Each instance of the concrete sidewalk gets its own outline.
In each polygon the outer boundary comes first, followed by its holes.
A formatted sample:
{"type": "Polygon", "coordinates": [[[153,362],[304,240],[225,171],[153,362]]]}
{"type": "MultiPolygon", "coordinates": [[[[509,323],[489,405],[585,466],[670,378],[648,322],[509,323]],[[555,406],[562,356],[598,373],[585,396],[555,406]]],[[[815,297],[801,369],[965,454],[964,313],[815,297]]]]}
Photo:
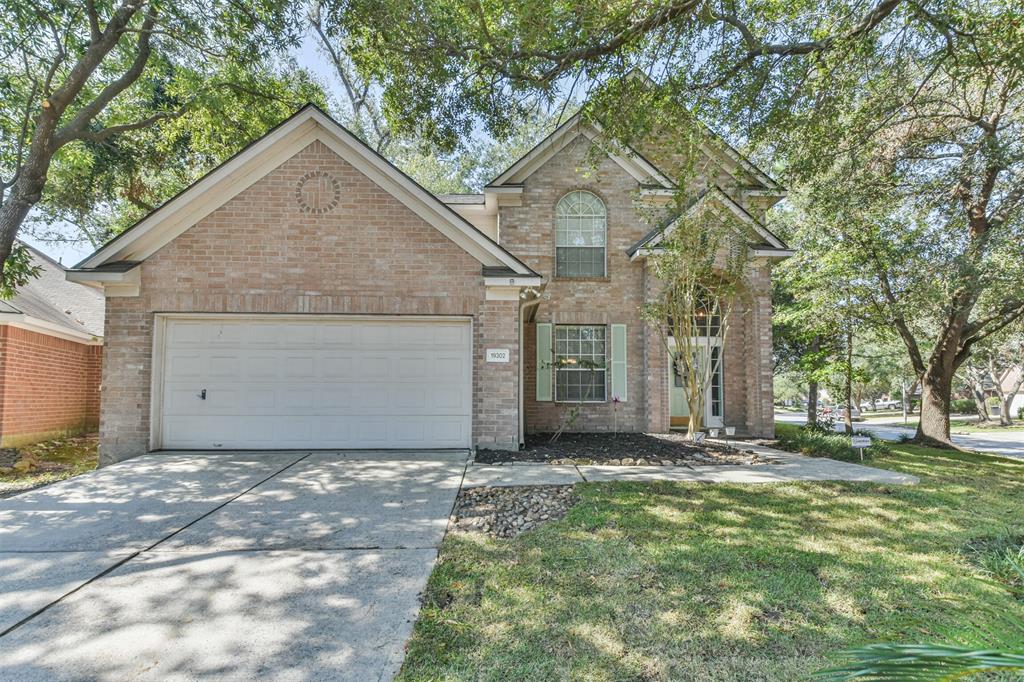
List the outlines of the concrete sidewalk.
{"type": "Polygon", "coordinates": [[[462,487],[537,485],[561,485],[592,481],[686,481],[712,483],[774,483],[790,481],[859,481],[898,485],[910,485],[918,483],[919,479],[912,475],[824,458],[813,458],[762,446],[743,443],[741,449],[750,450],[772,460],[771,464],[747,465],[668,466],[551,465],[539,463],[489,464],[472,464],[467,470],[462,487]]]}

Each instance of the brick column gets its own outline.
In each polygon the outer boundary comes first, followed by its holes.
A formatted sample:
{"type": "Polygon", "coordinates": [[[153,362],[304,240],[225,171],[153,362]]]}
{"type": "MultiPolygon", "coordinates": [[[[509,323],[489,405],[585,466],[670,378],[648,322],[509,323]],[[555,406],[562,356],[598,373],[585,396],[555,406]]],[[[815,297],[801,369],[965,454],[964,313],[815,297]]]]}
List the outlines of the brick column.
{"type": "MultiPolygon", "coordinates": [[[[668,372],[668,356],[658,331],[648,324],[644,324],[643,338],[644,342],[645,403],[646,411],[646,429],[650,432],[668,432],[670,428],[668,372]]],[[[649,301],[657,292],[659,283],[649,264],[644,270],[644,285],[645,301],[649,301]]]]}
{"type": "Polygon", "coordinates": [[[747,337],[747,430],[749,435],[768,438],[774,435],[772,352],[770,264],[765,260],[756,260],[750,266],[748,275],[751,294],[745,329],[747,337]]]}
{"type": "Polygon", "coordinates": [[[475,447],[486,449],[518,449],[519,439],[519,300],[488,300],[481,303],[474,322],[473,441],[475,447]],[[510,361],[506,363],[486,363],[486,352],[487,348],[507,348],[510,352],[510,361]]]}

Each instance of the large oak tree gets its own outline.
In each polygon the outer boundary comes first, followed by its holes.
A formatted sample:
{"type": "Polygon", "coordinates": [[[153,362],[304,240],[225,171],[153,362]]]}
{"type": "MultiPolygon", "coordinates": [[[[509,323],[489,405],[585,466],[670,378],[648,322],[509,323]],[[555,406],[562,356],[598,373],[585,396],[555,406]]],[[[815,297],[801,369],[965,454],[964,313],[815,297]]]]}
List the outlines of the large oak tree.
{"type": "Polygon", "coordinates": [[[321,91],[297,70],[275,58],[296,43],[303,26],[300,8],[285,0],[85,0],[79,4],[53,0],[9,0],[0,9],[0,262],[6,291],[27,277],[25,254],[14,248],[15,238],[30,217],[71,221],[94,243],[168,197],[200,173],[309,99],[322,100],[321,91]]]}
{"type": "Polygon", "coordinates": [[[975,345],[1024,313],[1020,276],[1020,207],[1024,189],[1022,78],[1024,66],[1024,30],[1019,3],[1007,0],[668,0],[647,3],[543,0],[511,3],[470,0],[344,0],[327,16],[345,35],[360,73],[379,79],[384,88],[382,108],[395,129],[410,129],[449,146],[480,122],[497,135],[514,126],[533,101],[594,94],[595,108],[614,136],[628,140],[664,126],[685,127],[685,121],[663,117],[667,109],[638,96],[626,75],[637,69],[654,77],[654,97],[678,101],[770,157],[791,186],[809,191],[811,209],[823,213],[853,271],[844,274],[875,313],[869,322],[897,330],[923,387],[920,439],[949,443],[948,411],[953,374],[975,345]]]}

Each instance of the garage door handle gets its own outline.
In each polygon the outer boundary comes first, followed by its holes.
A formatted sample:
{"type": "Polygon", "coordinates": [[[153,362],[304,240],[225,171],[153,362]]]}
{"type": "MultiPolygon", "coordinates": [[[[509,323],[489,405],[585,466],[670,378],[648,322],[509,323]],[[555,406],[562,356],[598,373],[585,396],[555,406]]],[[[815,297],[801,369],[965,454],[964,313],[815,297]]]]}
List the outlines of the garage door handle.
{"type": "Polygon", "coordinates": [[[202,400],[206,400],[206,396],[207,392],[206,389],[202,389],[199,395],[199,396],[202,400]]]}

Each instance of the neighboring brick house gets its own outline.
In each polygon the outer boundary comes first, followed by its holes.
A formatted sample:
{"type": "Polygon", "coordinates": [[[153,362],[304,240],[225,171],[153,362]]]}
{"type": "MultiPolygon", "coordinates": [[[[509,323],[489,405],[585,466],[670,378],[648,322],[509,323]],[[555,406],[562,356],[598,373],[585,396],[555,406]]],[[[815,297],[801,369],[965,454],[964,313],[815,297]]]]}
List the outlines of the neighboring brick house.
{"type": "MultiPolygon", "coordinates": [[[[642,217],[650,207],[663,211],[676,188],[655,166],[633,150],[608,156],[595,167],[585,158],[598,131],[573,118],[477,195],[431,195],[314,106],[309,105],[69,271],[69,279],[102,287],[107,295],[106,357],[101,415],[101,462],[108,463],[153,449],[407,448],[515,448],[527,432],[554,428],[558,401],[589,397],[576,427],[585,430],[668,430],[673,420],[668,358],[637,310],[653,285],[645,261],[661,237],[642,217]],[[608,367],[584,376],[551,370],[551,363],[536,360],[555,352],[598,359],[608,367]]],[[[725,145],[717,145],[715,183],[706,183],[699,196],[737,214],[751,226],[751,297],[733,326],[713,402],[716,420],[749,435],[772,435],[770,262],[789,253],[763,226],[763,211],[784,195],[778,186],[725,145]]]]}
{"type": "Polygon", "coordinates": [[[101,293],[66,280],[64,267],[26,244],[31,256],[31,265],[39,268],[38,275],[18,290],[11,300],[0,300],[0,447],[23,445],[56,436],[96,429],[99,417],[104,301],[101,293]]]}

